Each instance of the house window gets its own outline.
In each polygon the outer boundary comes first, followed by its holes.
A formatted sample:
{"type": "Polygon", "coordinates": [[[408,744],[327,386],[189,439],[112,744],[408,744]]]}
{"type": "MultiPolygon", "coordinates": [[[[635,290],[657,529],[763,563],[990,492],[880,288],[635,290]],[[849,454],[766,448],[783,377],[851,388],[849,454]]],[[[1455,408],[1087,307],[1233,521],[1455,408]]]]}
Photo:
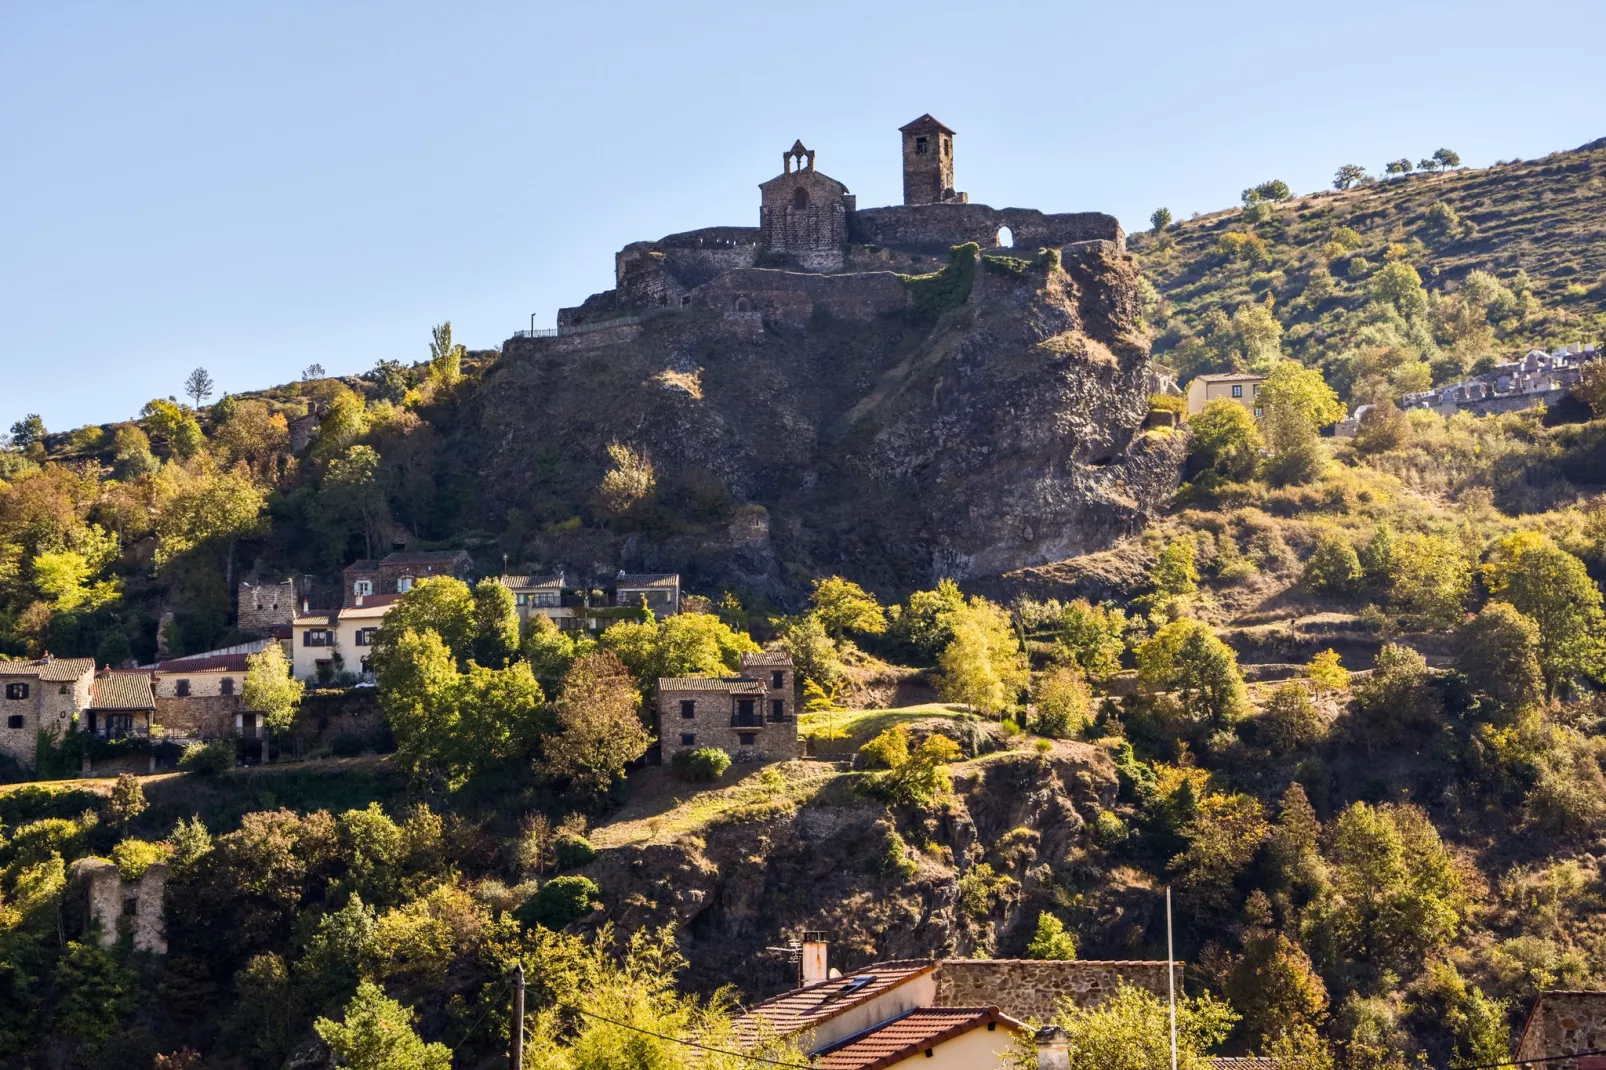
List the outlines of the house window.
{"type": "Polygon", "coordinates": [[[771,705],[771,721],[783,721],[785,718],[785,702],[782,700],[772,700],[771,705]]]}
{"type": "Polygon", "coordinates": [[[778,670],[772,672],[772,676],[771,689],[780,689],[784,688],[785,678],[784,672],[778,670]]]}
{"type": "Polygon", "coordinates": [[[696,736],[692,733],[681,733],[680,738],[681,746],[690,747],[695,745],[696,736]]]}
{"type": "Polygon", "coordinates": [[[29,698],[29,685],[25,683],[8,683],[6,686],[5,695],[8,700],[20,700],[29,698]]]}
{"type": "Polygon", "coordinates": [[[186,679],[176,680],[175,689],[177,697],[188,697],[191,693],[191,688],[190,681],[186,679]]]}
{"type": "Polygon", "coordinates": [[[681,307],[688,307],[692,304],[692,299],[690,295],[683,295],[680,299],[680,303],[681,307]]]}
{"type": "Polygon", "coordinates": [[[928,138],[924,137],[916,137],[915,149],[916,155],[924,155],[928,154],[928,138]]]}
{"type": "Polygon", "coordinates": [[[407,593],[412,589],[414,581],[413,577],[402,577],[397,580],[397,593],[407,593]]]}
{"type": "Polygon", "coordinates": [[[515,605],[521,607],[527,605],[529,596],[525,593],[517,593],[515,596],[515,605]]]}
{"type": "Polygon", "coordinates": [[[1236,385],[1236,384],[1231,387],[1231,396],[1234,398],[1241,398],[1243,395],[1243,390],[1242,385],[1236,385]]]}
{"type": "Polygon", "coordinates": [[[749,732],[738,733],[738,742],[740,746],[748,747],[756,745],[757,734],[749,732]]]}
{"type": "Polygon", "coordinates": [[[1263,413],[1263,408],[1256,406],[1253,411],[1255,417],[1258,418],[1262,417],[1263,413]]]}
{"type": "Polygon", "coordinates": [[[361,656],[359,664],[362,675],[368,675],[372,673],[371,658],[367,656],[361,656]]]}
{"type": "Polygon", "coordinates": [[[691,719],[695,717],[695,708],[696,704],[694,700],[683,700],[679,703],[680,707],[680,714],[683,719],[691,719]]]}
{"type": "Polygon", "coordinates": [[[304,647],[324,647],[332,645],[332,633],[326,629],[310,629],[304,633],[304,647]]]}
{"type": "Polygon", "coordinates": [[[108,714],[104,716],[105,736],[111,739],[120,739],[133,734],[133,718],[131,714],[108,714]]]}
{"type": "Polygon", "coordinates": [[[357,630],[355,637],[355,645],[360,646],[369,646],[373,645],[377,629],[373,628],[361,628],[357,630]]]}
{"type": "Polygon", "coordinates": [[[24,715],[16,714],[8,715],[7,722],[9,729],[22,729],[25,725],[25,719],[24,715]]]}
{"type": "Polygon", "coordinates": [[[64,684],[58,688],[58,694],[63,695],[68,694],[68,687],[64,684]]]}
{"type": "Polygon", "coordinates": [[[353,591],[356,596],[367,596],[373,593],[372,579],[358,579],[353,586],[353,591]]]}
{"type": "Polygon", "coordinates": [[[220,694],[228,696],[235,694],[235,683],[232,677],[224,677],[220,683],[220,694]]]}

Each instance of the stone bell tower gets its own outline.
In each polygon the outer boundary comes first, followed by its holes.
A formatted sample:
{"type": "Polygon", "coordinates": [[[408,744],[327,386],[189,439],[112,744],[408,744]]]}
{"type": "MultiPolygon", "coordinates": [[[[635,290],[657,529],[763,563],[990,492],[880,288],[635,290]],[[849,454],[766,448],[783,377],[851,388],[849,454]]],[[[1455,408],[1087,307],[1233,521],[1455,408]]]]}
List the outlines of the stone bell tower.
{"type": "Polygon", "coordinates": [[[915,205],[939,203],[968,203],[968,195],[954,191],[954,132],[927,113],[901,128],[902,140],[904,205],[915,205]]]}

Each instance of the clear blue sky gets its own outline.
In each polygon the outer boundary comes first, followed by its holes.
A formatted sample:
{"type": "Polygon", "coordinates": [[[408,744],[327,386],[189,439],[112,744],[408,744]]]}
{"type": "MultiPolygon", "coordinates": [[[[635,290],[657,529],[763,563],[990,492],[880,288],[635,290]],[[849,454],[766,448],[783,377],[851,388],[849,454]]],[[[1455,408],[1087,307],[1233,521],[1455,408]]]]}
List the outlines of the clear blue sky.
{"type": "Polygon", "coordinates": [[[611,285],[612,252],[626,242],[711,224],[757,224],[757,184],[779,171],[781,151],[800,136],[868,208],[900,197],[897,127],[928,110],[956,130],[957,187],[991,205],[1110,211],[1134,230],[1162,203],[1180,217],[1233,204],[1243,186],[1279,176],[1300,192],[1326,186],[1335,167],[1454,149],[1471,165],[1571,148],[1606,134],[1606,93],[1595,74],[1606,9],[1598,2],[1328,4],[823,2],[540,3],[96,2],[0,3],[0,426],[37,411],[52,430],[131,417],[149,397],[177,394],[187,371],[202,364],[228,392],[285,382],[314,361],[336,374],[363,371],[380,358],[423,359],[431,323],[450,318],[461,340],[478,349],[611,285]]]}

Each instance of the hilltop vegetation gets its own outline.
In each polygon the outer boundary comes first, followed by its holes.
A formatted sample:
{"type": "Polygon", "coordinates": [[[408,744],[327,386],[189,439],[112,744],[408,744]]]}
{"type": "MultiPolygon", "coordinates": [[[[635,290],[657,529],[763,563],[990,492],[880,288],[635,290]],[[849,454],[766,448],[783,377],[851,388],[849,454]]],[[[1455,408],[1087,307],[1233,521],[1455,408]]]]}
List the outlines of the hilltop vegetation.
{"type": "Polygon", "coordinates": [[[1600,340],[1606,333],[1606,239],[1597,208],[1606,192],[1606,145],[1595,143],[1578,150],[1485,168],[1423,172],[1293,197],[1282,183],[1264,183],[1265,196],[1247,189],[1244,208],[1211,213],[1131,237],[1128,244],[1154,286],[1145,315],[1156,336],[1155,355],[1186,379],[1197,373],[1263,365],[1270,347],[1324,370],[1330,383],[1355,402],[1367,400],[1354,389],[1370,375],[1382,375],[1397,392],[1445,381],[1529,346],[1600,340]],[[1418,298],[1404,270],[1393,265],[1409,266],[1426,292],[1418,298]]]}

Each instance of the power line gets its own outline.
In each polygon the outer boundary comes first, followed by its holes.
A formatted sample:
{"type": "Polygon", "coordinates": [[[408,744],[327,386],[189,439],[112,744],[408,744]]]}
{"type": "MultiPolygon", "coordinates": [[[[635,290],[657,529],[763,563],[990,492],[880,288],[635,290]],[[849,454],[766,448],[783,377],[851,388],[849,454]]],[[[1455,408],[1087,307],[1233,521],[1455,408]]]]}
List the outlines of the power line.
{"type": "Polygon", "coordinates": [[[1568,1054],[1545,1057],[1481,1064],[1468,1067],[1456,1067],[1455,1070],[1498,1070],[1496,1068],[1519,1067],[1537,1064],[1556,1062],[1590,1056],[1606,1055],[1606,1049],[1580,1051],[1568,1054]]]}
{"type": "Polygon", "coordinates": [[[717,1048],[678,1038],[619,1021],[576,1007],[560,1004],[561,1007],[574,1013],[662,1040],[711,1053],[731,1056],[744,1059],[754,1063],[792,1068],[794,1070],[809,1066],[810,1062],[782,1061],[763,1057],[743,1052],[717,1048]]]}

